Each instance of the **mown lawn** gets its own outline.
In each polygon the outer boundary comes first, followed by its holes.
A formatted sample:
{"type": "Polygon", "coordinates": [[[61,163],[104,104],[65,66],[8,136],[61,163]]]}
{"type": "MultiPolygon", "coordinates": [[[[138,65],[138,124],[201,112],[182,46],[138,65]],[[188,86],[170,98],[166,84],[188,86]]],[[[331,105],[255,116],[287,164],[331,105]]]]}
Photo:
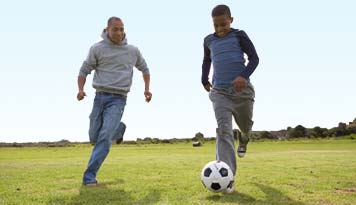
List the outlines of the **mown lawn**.
{"type": "Polygon", "coordinates": [[[0,148],[0,204],[173,204],[356,204],[356,140],[313,140],[311,141],[255,142],[250,143],[248,153],[244,159],[238,159],[238,171],[235,185],[236,193],[229,195],[215,194],[205,190],[200,181],[200,171],[204,165],[215,158],[215,144],[211,142],[204,143],[202,147],[194,148],[190,143],[149,145],[114,145],[98,176],[100,186],[93,188],[83,187],[81,183],[82,173],[86,166],[92,147],[88,145],[60,148],[0,148]]]}

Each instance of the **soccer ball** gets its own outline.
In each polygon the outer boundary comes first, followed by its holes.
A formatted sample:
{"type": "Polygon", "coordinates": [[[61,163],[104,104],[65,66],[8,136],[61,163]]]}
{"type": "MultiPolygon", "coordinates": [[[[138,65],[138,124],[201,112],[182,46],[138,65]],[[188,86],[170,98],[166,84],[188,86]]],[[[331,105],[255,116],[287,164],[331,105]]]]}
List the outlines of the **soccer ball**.
{"type": "Polygon", "coordinates": [[[221,192],[225,190],[233,181],[234,179],[232,171],[228,165],[225,162],[221,161],[211,161],[204,166],[201,173],[201,180],[204,186],[209,190],[213,192],[221,192]]]}

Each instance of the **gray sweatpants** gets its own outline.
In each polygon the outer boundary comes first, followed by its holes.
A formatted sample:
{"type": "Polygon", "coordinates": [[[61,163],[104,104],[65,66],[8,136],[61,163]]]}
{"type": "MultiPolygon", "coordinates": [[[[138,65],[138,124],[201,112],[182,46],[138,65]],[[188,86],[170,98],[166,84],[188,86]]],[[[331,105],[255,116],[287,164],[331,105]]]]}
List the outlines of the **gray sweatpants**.
{"type": "Polygon", "coordinates": [[[223,161],[229,165],[234,175],[236,174],[236,155],[234,141],[233,137],[232,122],[232,115],[241,132],[243,137],[247,137],[250,135],[253,123],[252,119],[253,113],[253,108],[255,93],[253,86],[249,81],[246,88],[242,91],[238,92],[232,87],[221,89],[214,88],[210,91],[209,96],[213,104],[215,115],[217,121],[218,127],[216,130],[217,134],[216,141],[216,160],[220,160],[223,161]]]}

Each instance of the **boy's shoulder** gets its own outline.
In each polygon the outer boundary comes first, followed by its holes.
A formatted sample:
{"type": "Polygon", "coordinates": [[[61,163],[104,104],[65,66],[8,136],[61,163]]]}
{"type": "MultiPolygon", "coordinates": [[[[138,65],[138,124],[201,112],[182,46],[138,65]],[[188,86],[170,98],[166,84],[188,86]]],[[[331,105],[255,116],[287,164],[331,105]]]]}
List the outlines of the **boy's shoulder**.
{"type": "MultiPolygon", "coordinates": [[[[214,34],[216,33],[214,33],[207,35],[204,39],[204,44],[206,44],[216,39],[218,39],[218,37],[214,34]]],[[[243,30],[231,28],[231,32],[237,37],[242,35],[242,36],[246,35],[245,31],[243,30]]]]}
{"type": "Polygon", "coordinates": [[[217,38],[216,37],[213,32],[212,34],[211,34],[207,35],[204,39],[204,44],[206,44],[211,41],[217,38]]]}
{"type": "Polygon", "coordinates": [[[244,30],[238,29],[234,29],[233,31],[236,35],[237,36],[247,36],[246,32],[244,30]]]}
{"type": "Polygon", "coordinates": [[[232,32],[237,38],[246,36],[247,35],[245,31],[241,29],[237,29],[231,28],[232,32]]]}

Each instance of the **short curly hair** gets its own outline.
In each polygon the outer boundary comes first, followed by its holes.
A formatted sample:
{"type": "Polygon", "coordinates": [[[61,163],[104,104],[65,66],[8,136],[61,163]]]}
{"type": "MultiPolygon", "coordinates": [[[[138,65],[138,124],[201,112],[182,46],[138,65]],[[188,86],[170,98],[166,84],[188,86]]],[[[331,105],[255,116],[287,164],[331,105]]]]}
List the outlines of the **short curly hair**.
{"type": "Polygon", "coordinates": [[[212,17],[220,16],[223,15],[227,15],[230,19],[231,15],[230,8],[226,5],[218,5],[214,7],[212,11],[212,17]]]}

